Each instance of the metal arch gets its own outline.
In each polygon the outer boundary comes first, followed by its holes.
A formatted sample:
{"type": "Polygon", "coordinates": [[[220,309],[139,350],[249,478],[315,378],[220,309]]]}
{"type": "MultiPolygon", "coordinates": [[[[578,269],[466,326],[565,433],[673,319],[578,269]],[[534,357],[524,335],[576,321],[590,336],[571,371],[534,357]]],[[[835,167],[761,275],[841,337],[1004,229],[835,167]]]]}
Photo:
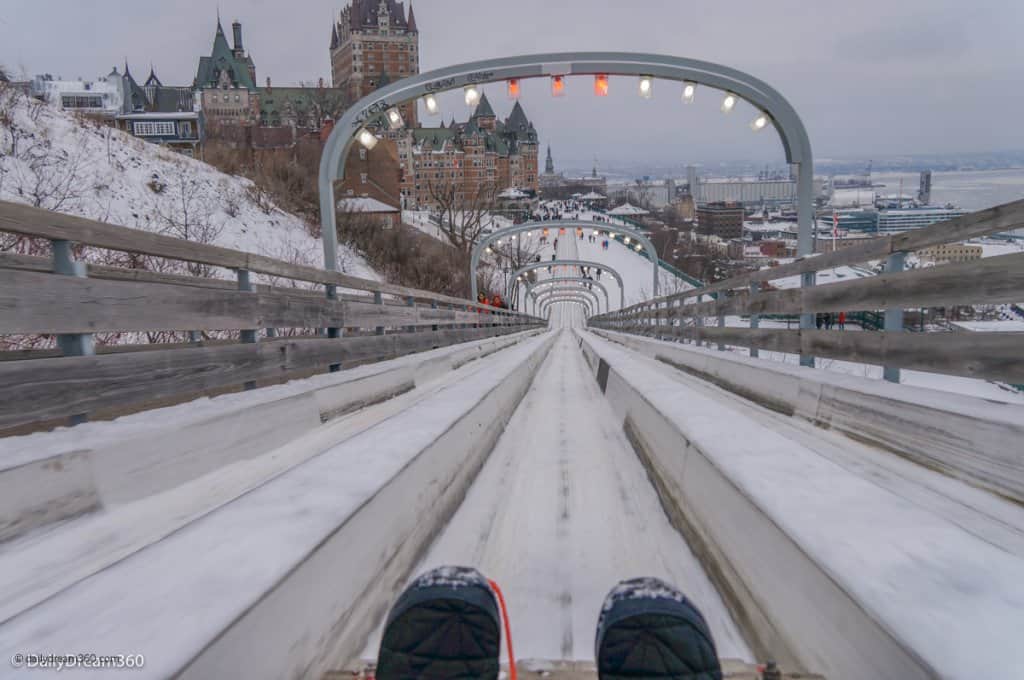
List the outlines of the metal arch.
{"type": "Polygon", "coordinates": [[[538,309],[544,305],[547,300],[553,296],[562,296],[566,295],[578,297],[587,300],[595,316],[599,311],[599,302],[595,292],[568,288],[562,289],[554,288],[537,294],[535,298],[535,303],[538,309]]]}
{"type": "MultiPolygon", "coordinates": [[[[555,277],[557,278],[546,279],[531,285],[527,285],[527,295],[533,294],[539,288],[553,286],[557,289],[566,288],[572,290],[580,290],[596,295],[592,289],[588,289],[585,284],[590,284],[600,289],[604,295],[606,311],[610,311],[610,303],[608,291],[602,284],[585,279],[581,277],[555,277]],[[580,284],[582,285],[565,285],[570,283],[580,284]]],[[[598,300],[598,311],[600,314],[600,305],[598,300]]]]}
{"type": "MultiPolygon", "coordinates": [[[[788,162],[797,166],[799,239],[798,255],[809,255],[813,250],[813,164],[811,146],[805,127],[795,110],[784,97],[766,83],[744,72],[714,63],[672,56],[636,53],[594,52],[527,55],[467,63],[444,68],[397,81],[370,94],[348,109],[332,130],[322,154],[319,177],[321,228],[325,254],[325,268],[337,271],[337,227],[334,182],[344,177],[344,162],[357,133],[362,126],[392,107],[415,100],[422,96],[490,82],[557,75],[591,75],[598,74],[644,76],[680,81],[690,81],[735,94],[767,113],[780,138],[788,162]]],[[[813,284],[813,279],[805,279],[805,285],[813,284]]]]}
{"type": "Polygon", "coordinates": [[[559,298],[548,302],[544,313],[548,316],[543,317],[550,323],[552,310],[556,304],[571,304],[579,306],[583,314],[585,320],[588,318],[588,310],[586,305],[583,301],[579,299],[559,298]]]}
{"type": "Polygon", "coordinates": [[[472,291],[472,298],[476,299],[478,291],[476,281],[476,273],[482,253],[491,244],[506,237],[523,232],[544,229],[567,229],[579,227],[620,234],[636,240],[647,250],[653,269],[653,297],[657,297],[660,263],[656,248],[647,237],[632,229],[603,222],[597,223],[591,221],[575,220],[551,220],[553,221],[531,222],[504,228],[487,235],[475,244],[471,253],[470,276],[472,291]]]}
{"type": "Polygon", "coordinates": [[[600,298],[596,292],[575,286],[571,286],[566,284],[561,284],[561,287],[556,286],[544,291],[537,293],[534,299],[535,304],[539,304],[539,299],[552,294],[576,294],[593,300],[594,303],[593,308],[595,316],[600,314],[600,298]]]}
{"type": "Polygon", "coordinates": [[[608,272],[617,281],[620,291],[620,309],[625,307],[624,298],[624,285],[622,276],[615,270],[603,263],[594,261],[578,260],[554,260],[552,261],[533,263],[519,269],[513,275],[507,293],[507,299],[511,299],[513,287],[520,284],[529,285],[519,281],[519,277],[533,270],[545,268],[549,266],[564,266],[589,267],[608,272]]]}
{"type": "Polygon", "coordinates": [[[573,302],[584,305],[586,310],[586,316],[590,317],[595,315],[593,311],[592,302],[588,297],[565,293],[549,293],[542,302],[539,303],[541,308],[539,312],[543,315],[547,315],[550,310],[550,305],[556,302],[573,302]]]}
{"type": "MultiPolygon", "coordinates": [[[[557,284],[576,283],[584,284],[580,286],[572,286],[571,288],[593,292],[585,287],[585,284],[590,284],[602,291],[604,295],[606,312],[610,311],[610,298],[607,288],[600,283],[581,277],[557,277],[544,279],[532,284],[526,284],[527,296],[539,288],[557,284]]],[[[598,304],[598,311],[600,314],[600,307],[598,304]]],[[[562,286],[556,286],[557,289],[562,286]]]]}

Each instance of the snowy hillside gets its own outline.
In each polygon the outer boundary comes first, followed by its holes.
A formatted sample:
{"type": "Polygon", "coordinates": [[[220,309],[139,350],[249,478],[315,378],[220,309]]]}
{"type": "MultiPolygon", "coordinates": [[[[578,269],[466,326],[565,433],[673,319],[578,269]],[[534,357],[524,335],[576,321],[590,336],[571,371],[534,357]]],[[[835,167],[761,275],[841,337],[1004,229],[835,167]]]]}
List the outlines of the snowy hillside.
{"type": "MultiPolygon", "coordinates": [[[[323,266],[321,241],[312,237],[304,220],[278,208],[248,180],[220,172],[213,167],[103,125],[99,125],[7,90],[0,92],[0,198],[121,225],[255,253],[306,265],[323,266]]],[[[339,268],[348,274],[376,280],[381,279],[357,253],[342,247],[339,254],[339,268]]]]}

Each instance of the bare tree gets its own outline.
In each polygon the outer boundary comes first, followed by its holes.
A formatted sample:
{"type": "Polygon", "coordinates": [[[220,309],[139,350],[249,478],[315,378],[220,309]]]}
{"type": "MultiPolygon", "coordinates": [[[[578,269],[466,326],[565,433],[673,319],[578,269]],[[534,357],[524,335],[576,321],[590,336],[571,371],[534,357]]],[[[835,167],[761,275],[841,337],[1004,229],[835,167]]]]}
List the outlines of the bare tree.
{"type": "Polygon", "coordinates": [[[473,187],[454,181],[437,180],[428,182],[428,192],[439,216],[439,229],[452,245],[461,252],[468,255],[474,245],[479,239],[488,225],[486,218],[495,201],[496,187],[492,182],[480,183],[473,187]]]}
{"type": "MultiPolygon", "coordinates": [[[[214,219],[216,208],[206,191],[207,187],[188,170],[184,163],[179,163],[171,177],[165,182],[155,177],[150,183],[151,190],[157,195],[153,202],[154,211],[158,217],[160,233],[203,244],[214,243],[223,229],[223,225],[216,223],[214,219]],[[164,195],[167,200],[158,200],[164,195]]],[[[213,277],[213,268],[202,263],[188,262],[185,267],[192,276],[213,277]]]]}
{"type": "Polygon", "coordinates": [[[319,128],[327,117],[336,121],[349,106],[348,99],[345,95],[344,91],[339,88],[320,87],[319,83],[300,82],[300,86],[308,89],[307,101],[311,104],[308,113],[311,117],[315,127],[319,128]]]}

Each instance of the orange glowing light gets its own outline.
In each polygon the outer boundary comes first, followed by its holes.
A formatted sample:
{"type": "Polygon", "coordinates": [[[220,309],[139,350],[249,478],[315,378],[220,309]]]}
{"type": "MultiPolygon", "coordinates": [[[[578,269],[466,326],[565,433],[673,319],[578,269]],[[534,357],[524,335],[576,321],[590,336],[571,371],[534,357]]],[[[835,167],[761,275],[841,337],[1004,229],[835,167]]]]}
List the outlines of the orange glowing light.
{"type": "Polygon", "coordinates": [[[605,97],[609,95],[609,80],[608,76],[603,74],[595,76],[594,92],[596,96],[605,97]]]}
{"type": "Polygon", "coordinates": [[[518,99],[520,95],[520,84],[518,79],[510,79],[507,83],[507,89],[508,97],[512,99],[518,99]]]}
{"type": "Polygon", "coordinates": [[[565,96],[565,82],[563,76],[552,76],[551,81],[552,96],[557,97],[565,96]]]}

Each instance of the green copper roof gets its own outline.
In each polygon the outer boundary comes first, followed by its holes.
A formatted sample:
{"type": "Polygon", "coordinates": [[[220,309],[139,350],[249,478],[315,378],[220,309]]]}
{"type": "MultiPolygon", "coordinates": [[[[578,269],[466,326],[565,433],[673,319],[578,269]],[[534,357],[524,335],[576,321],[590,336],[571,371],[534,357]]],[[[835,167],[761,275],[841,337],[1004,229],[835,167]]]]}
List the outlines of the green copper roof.
{"type": "Polygon", "coordinates": [[[220,74],[224,72],[228,73],[233,86],[252,90],[256,87],[250,75],[248,66],[251,62],[250,58],[240,59],[236,58],[227,41],[219,20],[210,57],[201,57],[194,85],[196,88],[218,87],[220,74]]]}
{"type": "Polygon", "coordinates": [[[482,117],[497,117],[493,110],[485,93],[484,93],[471,119],[482,117]]]}

